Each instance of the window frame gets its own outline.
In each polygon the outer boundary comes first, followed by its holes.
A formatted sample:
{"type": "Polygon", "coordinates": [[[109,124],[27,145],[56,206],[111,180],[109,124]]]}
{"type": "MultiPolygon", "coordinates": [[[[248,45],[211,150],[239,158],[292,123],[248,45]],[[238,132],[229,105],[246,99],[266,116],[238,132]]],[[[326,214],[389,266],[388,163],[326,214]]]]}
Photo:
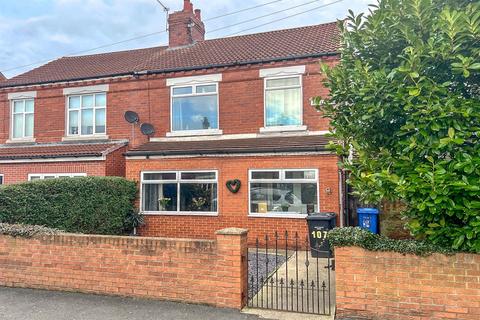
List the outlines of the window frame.
{"type": "Polygon", "coordinates": [[[10,141],[35,141],[35,97],[27,97],[23,98],[19,97],[20,98],[15,98],[10,100],[10,141]],[[22,122],[23,128],[21,137],[14,137],[14,114],[15,116],[14,107],[15,103],[20,101],[24,102],[23,103],[23,108],[24,108],[22,113],[17,113],[23,115],[23,120],[22,122]],[[25,133],[26,126],[25,125],[26,114],[33,114],[33,119],[32,136],[26,136],[25,133]],[[33,101],[33,112],[26,112],[26,103],[27,99],[33,101]]]}
{"type": "Polygon", "coordinates": [[[45,177],[48,176],[54,176],[54,179],[65,177],[71,178],[82,177],[87,177],[87,173],[44,173],[40,174],[34,173],[29,173],[28,176],[28,181],[45,180],[45,177]],[[39,179],[34,180],[30,180],[33,178],[32,177],[39,177],[39,179]]]}
{"type": "Polygon", "coordinates": [[[107,115],[108,97],[108,92],[104,91],[97,91],[93,92],[77,93],[72,93],[65,95],[65,116],[66,120],[65,129],[65,137],[70,138],[82,138],[103,137],[107,136],[107,122],[108,113],[107,115]],[[93,107],[91,108],[93,111],[93,124],[94,134],[82,134],[81,131],[82,124],[81,120],[81,116],[83,96],[87,96],[92,94],[93,98],[93,107]],[[96,133],[96,110],[103,109],[105,110],[105,132],[101,133],[96,133]],[[70,134],[70,111],[78,111],[78,134],[70,134]],[[69,109],[69,102],[71,97],[80,97],[80,107],[77,109],[69,109]],[[96,101],[95,97],[100,94],[105,94],[105,107],[96,107],[95,102],[96,101]]]}
{"type": "Polygon", "coordinates": [[[317,187],[317,207],[320,211],[320,184],[319,169],[309,168],[293,168],[279,169],[264,168],[260,169],[249,169],[248,176],[248,217],[269,218],[281,218],[304,219],[308,216],[308,214],[285,212],[277,212],[257,213],[251,211],[251,184],[254,183],[315,183],[317,187]],[[285,172],[292,171],[296,172],[303,171],[315,171],[315,179],[285,179],[285,172]],[[267,171],[273,172],[271,171],[279,172],[279,179],[252,179],[252,173],[257,172],[265,172],[267,171]]]}
{"type": "Polygon", "coordinates": [[[202,169],[200,170],[158,170],[140,171],[140,210],[142,214],[149,215],[185,216],[219,216],[219,205],[220,203],[219,198],[220,194],[219,189],[219,174],[217,169],[208,170],[202,169]],[[180,186],[182,182],[185,183],[216,183],[217,187],[217,210],[214,212],[210,212],[180,211],[180,186]],[[143,192],[144,184],[162,184],[166,183],[177,184],[177,211],[148,211],[144,210],[144,197],[143,192]],[[211,172],[215,173],[215,179],[201,179],[195,180],[181,179],[181,173],[205,173],[207,172],[211,172]],[[144,180],[144,174],[154,174],[156,173],[165,174],[172,173],[176,173],[176,179],[162,180],[144,180]]]}
{"type": "Polygon", "coordinates": [[[4,185],[4,174],[0,174],[0,186],[3,185],[4,185]]]}
{"type": "Polygon", "coordinates": [[[275,130],[284,131],[290,129],[296,129],[304,127],[304,107],[303,102],[304,98],[303,93],[303,74],[294,74],[292,75],[288,75],[268,76],[264,77],[264,88],[263,92],[264,96],[264,125],[263,129],[267,130],[275,130]],[[300,115],[301,120],[300,124],[294,125],[275,126],[271,126],[267,125],[267,90],[291,89],[295,88],[300,88],[300,115]],[[299,85],[292,86],[288,86],[273,88],[267,88],[267,80],[288,79],[292,78],[299,78],[299,85]]]}
{"type": "Polygon", "coordinates": [[[209,81],[207,82],[201,82],[178,84],[170,86],[170,134],[175,135],[199,135],[206,134],[217,133],[221,132],[220,127],[220,115],[219,82],[209,81]],[[204,129],[190,130],[174,130],[173,121],[174,121],[173,112],[173,104],[174,98],[192,97],[201,96],[211,96],[215,94],[216,95],[217,111],[217,128],[204,129]],[[215,93],[196,93],[197,86],[208,86],[210,85],[215,85],[215,93]],[[186,88],[188,87],[192,87],[192,94],[184,94],[174,95],[173,90],[181,88],[186,88]]]}

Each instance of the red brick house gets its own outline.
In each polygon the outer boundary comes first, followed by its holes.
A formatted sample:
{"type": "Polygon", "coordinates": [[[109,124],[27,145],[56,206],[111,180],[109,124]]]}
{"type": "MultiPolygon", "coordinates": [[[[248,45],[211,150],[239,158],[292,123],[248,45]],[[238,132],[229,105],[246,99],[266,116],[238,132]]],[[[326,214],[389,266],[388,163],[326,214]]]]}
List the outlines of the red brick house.
{"type": "Polygon", "coordinates": [[[311,97],[325,94],[319,62],[335,64],[338,59],[339,31],[335,23],[331,23],[263,33],[209,40],[204,40],[205,30],[199,10],[194,10],[189,0],[185,0],[183,10],[169,15],[169,46],[75,57],[65,57],[0,83],[0,168],[3,184],[36,179],[83,175],[119,175],[139,182],[139,207],[147,216],[143,235],[212,238],[213,231],[227,226],[248,227],[252,236],[272,230],[304,230],[306,214],[318,211],[341,212],[341,188],[337,157],[325,149],[329,124],[311,105],[311,97]],[[124,118],[126,110],[138,114],[138,123],[127,123],[124,118]],[[155,130],[146,135],[140,129],[147,122],[155,130]]]}

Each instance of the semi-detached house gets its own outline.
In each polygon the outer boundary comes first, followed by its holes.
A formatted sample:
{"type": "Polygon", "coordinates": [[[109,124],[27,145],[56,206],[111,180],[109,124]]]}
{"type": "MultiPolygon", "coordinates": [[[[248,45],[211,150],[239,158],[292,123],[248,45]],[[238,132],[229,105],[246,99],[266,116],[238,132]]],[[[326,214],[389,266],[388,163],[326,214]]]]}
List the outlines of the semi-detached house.
{"type": "Polygon", "coordinates": [[[274,230],[304,231],[306,214],[319,211],[341,212],[341,183],[336,156],[327,150],[329,122],[311,105],[311,98],[329,92],[322,84],[320,62],[334,65],[339,59],[339,30],[335,22],[277,31],[209,40],[204,40],[205,30],[200,10],[195,10],[189,0],[184,0],[184,9],[169,15],[169,45],[145,49],[61,58],[16,77],[0,82],[0,174],[3,183],[8,184],[37,179],[84,176],[122,176],[138,182],[140,208],[146,215],[146,224],[142,231],[143,235],[154,236],[208,238],[213,236],[215,230],[225,227],[242,227],[250,229],[252,236],[274,230]],[[128,110],[131,123],[126,121],[125,114],[128,110]]]}

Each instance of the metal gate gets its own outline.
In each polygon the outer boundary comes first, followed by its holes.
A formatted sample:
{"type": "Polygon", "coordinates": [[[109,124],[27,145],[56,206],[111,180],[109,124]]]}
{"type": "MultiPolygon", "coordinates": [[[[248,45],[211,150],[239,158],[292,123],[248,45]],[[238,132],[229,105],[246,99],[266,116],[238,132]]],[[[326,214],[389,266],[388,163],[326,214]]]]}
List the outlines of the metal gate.
{"type": "MultiPolygon", "coordinates": [[[[331,315],[334,310],[335,303],[334,284],[334,260],[330,258],[320,258],[313,254],[308,237],[300,238],[298,233],[291,235],[286,231],[280,235],[277,231],[274,235],[256,238],[255,248],[249,248],[248,261],[248,306],[252,308],[258,308],[292,312],[326,315],[331,315]]],[[[313,247],[313,251],[318,250],[313,247]]]]}

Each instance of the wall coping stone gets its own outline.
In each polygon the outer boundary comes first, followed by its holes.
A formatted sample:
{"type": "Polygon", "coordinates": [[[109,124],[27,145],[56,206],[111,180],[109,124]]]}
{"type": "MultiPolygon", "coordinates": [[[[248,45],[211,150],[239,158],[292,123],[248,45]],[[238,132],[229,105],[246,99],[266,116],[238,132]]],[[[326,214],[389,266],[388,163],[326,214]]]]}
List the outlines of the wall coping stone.
{"type": "Polygon", "coordinates": [[[245,235],[249,232],[248,231],[247,229],[239,228],[227,228],[220,230],[216,231],[216,234],[219,235],[245,235]]]}

